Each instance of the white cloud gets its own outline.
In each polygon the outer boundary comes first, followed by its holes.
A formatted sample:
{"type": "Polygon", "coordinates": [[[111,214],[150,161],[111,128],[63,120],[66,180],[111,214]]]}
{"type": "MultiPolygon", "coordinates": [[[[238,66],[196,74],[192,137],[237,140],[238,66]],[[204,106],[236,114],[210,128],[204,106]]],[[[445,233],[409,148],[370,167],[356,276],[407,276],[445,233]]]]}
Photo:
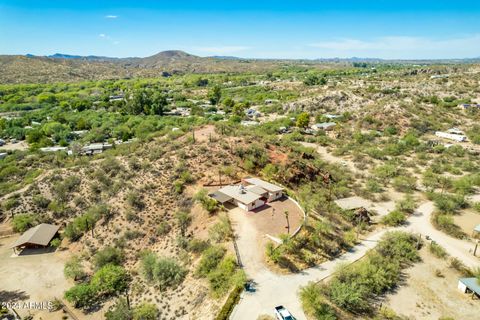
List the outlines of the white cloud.
{"type": "Polygon", "coordinates": [[[99,33],[99,37],[102,38],[107,38],[106,34],[101,33],[100,35],[99,33]]]}
{"type": "Polygon", "coordinates": [[[193,47],[192,50],[206,53],[219,55],[230,54],[250,49],[250,47],[244,46],[213,46],[211,47],[193,47]]]}
{"type": "Polygon", "coordinates": [[[119,17],[116,15],[106,15],[105,18],[108,19],[116,19],[119,17]]]}
{"type": "Polygon", "coordinates": [[[330,56],[345,57],[359,56],[360,57],[374,57],[400,59],[405,58],[417,59],[426,58],[460,58],[480,56],[480,34],[475,34],[466,36],[458,37],[436,39],[423,37],[397,36],[388,36],[367,40],[347,38],[316,42],[308,45],[311,47],[321,49],[321,54],[330,56]]]}

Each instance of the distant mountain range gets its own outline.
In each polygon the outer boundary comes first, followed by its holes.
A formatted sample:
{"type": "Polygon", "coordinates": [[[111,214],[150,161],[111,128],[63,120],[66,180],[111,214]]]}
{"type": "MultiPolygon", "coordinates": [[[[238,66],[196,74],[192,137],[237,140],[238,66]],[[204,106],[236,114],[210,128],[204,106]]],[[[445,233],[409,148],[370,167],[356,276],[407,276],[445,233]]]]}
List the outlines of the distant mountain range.
{"type": "Polygon", "coordinates": [[[325,64],[332,65],[348,66],[355,62],[378,63],[398,63],[421,64],[446,63],[475,63],[480,62],[480,58],[443,60],[386,60],[375,58],[359,58],[355,57],[346,59],[335,58],[329,59],[316,59],[312,60],[306,59],[256,59],[225,56],[201,57],[177,50],[161,51],[149,57],[140,57],[120,58],[90,55],[86,56],[57,53],[47,56],[38,56],[30,54],[24,55],[0,55],[0,83],[28,83],[67,82],[87,80],[116,79],[138,77],[156,77],[164,75],[179,73],[214,73],[251,72],[262,72],[277,69],[287,64],[292,64],[309,67],[325,68],[325,64]]]}

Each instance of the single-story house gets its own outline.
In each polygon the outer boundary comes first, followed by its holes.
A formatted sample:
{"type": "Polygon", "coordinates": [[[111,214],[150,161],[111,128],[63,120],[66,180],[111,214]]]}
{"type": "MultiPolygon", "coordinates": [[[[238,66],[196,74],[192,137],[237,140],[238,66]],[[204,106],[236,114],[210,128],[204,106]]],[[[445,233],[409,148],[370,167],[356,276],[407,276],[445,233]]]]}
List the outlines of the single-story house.
{"type": "Polygon", "coordinates": [[[480,238],[480,223],[478,226],[477,224],[473,230],[473,235],[471,235],[475,238],[480,238]]]}
{"type": "Polygon", "coordinates": [[[252,192],[247,189],[242,185],[230,185],[224,187],[220,189],[214,194],[213,199],[219,199],[223,202],[221,203],[230,202],[246,211],[250,211],[260,207],[266,203],[266,199],[262,197],[262,195],[252,192]]]}
{"type": "Polygon", "coordinates": [[[459,135],[464,135],[464,132],[457,128],[450,128],[452,129],[448,129],[447,132],[447,133],[459,135]]]}
{"type": "Polygon", "coordinates": [[[473,277],[471,278],[461,278],[459,279],[457,288],[462,292],[465,293],[471,293],[477,296],[478,297],[480,297],[480,284],[477,279],[477,278],[473,277]]]}
{"type": "Polygon", "coordinates": [[[475,108],[480,108],[480,104],[464,104],[462,105],[464,109],[475,108]]]}
{"type": "Polygon", "coordinates": [[[336,119],[342,117],[341,115],[333,114],[325,114],[324,116],[329,119],[336,119]]]}
{"type": "Polygon", "coordinates": [[[463,142],[467,140],[466,136],[458,134],[454,134],[446,132],[436,131],[435,134],[436,136],[447,139],[459,142],[463,142]]]}
{"type": "Polygon", "coordinates": [[[247,178],[242,181],[247,184],[246,189],[250,191],[259,194],[263,194],[261,195],[266,197],[268,202],[276,200],[282,197],[284,192],[284,188],[278,186],[257,178],[247,178]]]}
{"type": "Polygon", "coordinates": [[[317,123],[311,126],[311,130],[312,129],[315,131],[328,131],[333,129],[336,125],[336,123],[334,122],[326,122],[324,123],[317,123]]]}
{"type": "Polygon", "coordinates": [[[110,149],[114,146],[112,144],[104,143],[93,143],[83,147],[81,150],[81,154],[90,155],[98,154],[108,149],[110,149]]]}
{"type": "Polygon", "coordinates": [[[371,203],[367,200],[360,197],[352,197],[335,200],[335,203],[342,209],[347,211],[351,211],[353,214],[353,218],[356,223],[365,223],[370,224],[371,220],[370,215],[371,215],[368,208],[371,206],[371,203]]]}
{"type": "Polygon", "coordinates": [[[47,247],[52,239],[58,234],[59,226],[43,223],[26,230],[13,244],[11,244],[10,248],[19,248],[23,247],[30,248],[47,247]]]}
{"type": "Polygon", "coordinates": [[[68,148],[66,147],[57,146],[53,146],[51,147],[44,147],[40,148],[40,151],[45,152],[54,152],[63,151],[67,151],[68,148]]]}
{"type": "Polygon", "coordinates": [[[257,178],[247,178],[242,180],[242,184],[236,185],[231,185],[223,187],[217,191],[209,194],[209,196],[221,204],[230,203],[239,207],[246,211],[250,211],[260,207],[267,203],[278,199],[283,196],[284,189],[280,187],[257,178]]]}
{"type": "Polygon", "coordinates": [[[352,197],[351,197],[340,199],[334,201],[341,209],[346,210],[355,210],[361,208],[369,208],[371,203],[367,200],[360,197],[354,196],[352,197]]]}
{"type": "Polygon", "coordinates": [[[258,122],[249,120],[242,120],[240,124],[243,126],[255,126],[259,124],[258,122]]]}

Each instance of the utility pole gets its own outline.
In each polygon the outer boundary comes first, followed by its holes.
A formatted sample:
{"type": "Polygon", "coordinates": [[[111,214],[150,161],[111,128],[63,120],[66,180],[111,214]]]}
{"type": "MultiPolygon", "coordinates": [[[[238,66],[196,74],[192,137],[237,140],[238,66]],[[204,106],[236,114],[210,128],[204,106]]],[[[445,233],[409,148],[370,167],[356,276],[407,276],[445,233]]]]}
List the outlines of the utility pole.
{"type": "Polygon", "coordinates": [[[222,186],[221,171],[221,169],[218,170],[219,176],[219,182],[220,186],[222,186]]]}
{"type": "Polygon", "coordinates": [[[474,250],[473,255],[476,256],[476,252],[478,247],[478,240],[475,245],[475,249],[474,250]]]}
{"type": "Polygon", "coordinates": [[[289,212],[287,211],[286,211],[284,213],[286,220],[287,224],[286,229],[287,227],[287,233],[289,236],[290,232],[289,216],[289,212]]]}
{"type": "Polygon", "coordinates": [[[195,140],[195,130],[196,129],[192,128],[192,133],[193,143],[197,142],[195,140]]]}

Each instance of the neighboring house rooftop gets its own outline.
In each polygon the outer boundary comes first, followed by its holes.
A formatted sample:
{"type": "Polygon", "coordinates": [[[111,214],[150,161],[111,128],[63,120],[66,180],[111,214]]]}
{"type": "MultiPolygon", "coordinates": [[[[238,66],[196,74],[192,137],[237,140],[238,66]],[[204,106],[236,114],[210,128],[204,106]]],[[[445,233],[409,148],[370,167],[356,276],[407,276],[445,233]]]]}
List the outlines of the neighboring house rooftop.
{"type": "Polygon", "coordinates": [[[367,208],[370,206],[370,202],[367,200],[360,197],[355,196],[353,197],[346,198],[335,200],[335,202],[338,206],[344,210],[354,210],[360,208],[367,208]]]}
{"type": "Polygon", "coordinates": [[[249,204],[261,198],[261,196],[252,192],[249,191],[242,186],[236,185],[230,185],[222,188],[217,191],[227,196],[232,198],[244,204],[249,204]]]}
{"type": "Polygon", "coordinates": [[[336,125],[336,123],[334,122],[326,122],[324,123],[317,123],[313,125],[312,126],[313,129],[327,129],[336,125]]]}
{"type": "Polygon", "coordinates": [[[48,224],[43,223],[29,229],[20,236],[10,247],[11,248],[21,246],[27,244],[32,244],[36,245],[47,246],[49,243],[59,230],[59,226],[48,224]]]}
{"type": "Polygon", "coordinates": [[[473,229],[475,230],[473,231],[480,232],[480,224],[478,225],[473,229]]]}
{"type": "Polygon", "coordinates": [[[459,281],[463,283],[467,288],[474,292],[478,295],[480,295],[480,284],[477,279],[478,278],[471,277],[473,278],[460,278],[459,281]]]}
{"type": "Polygon", "coordinates": [[[40,151],[45,152],[50,152],[65,151],[69,148],[65,147],[55,146],[53,147],[44,147],[40,148],[40,151]]]}
{"type": "Polygon", "coordinates": [[[281,187],[270,183],[260,179],[256,178],[247,178],[243,180],[247,182],[247,183],[252,184],[256,186],[258,186],[268,191],[269,192],[276,192],[284,190],[285,189],[281,187]]]}

